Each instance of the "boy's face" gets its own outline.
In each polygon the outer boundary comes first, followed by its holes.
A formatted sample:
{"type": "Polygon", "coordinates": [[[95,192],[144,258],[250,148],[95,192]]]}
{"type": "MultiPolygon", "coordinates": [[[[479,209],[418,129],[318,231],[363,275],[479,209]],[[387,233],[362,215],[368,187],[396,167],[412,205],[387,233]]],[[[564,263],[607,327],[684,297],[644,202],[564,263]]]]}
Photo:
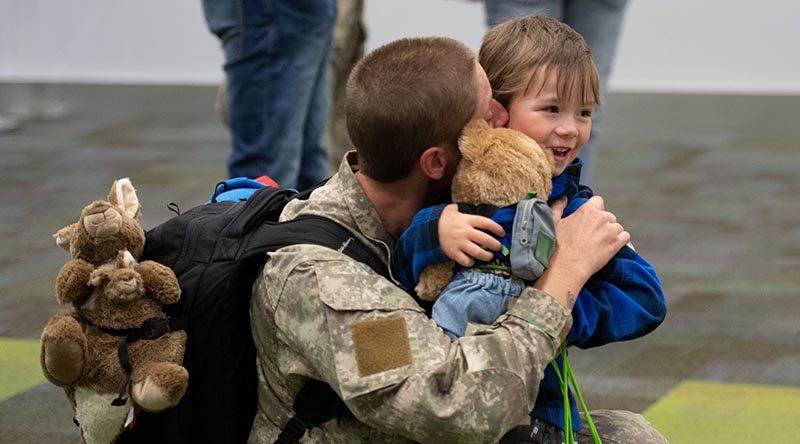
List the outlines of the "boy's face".
{"type": "MultiPolygon", "coordinates": [[[[540,82],[535,82],[527,93],[517,93],[509,103],[509,118],[508,127],[522,132],[553,153],[553,177],[560,175],[570,163],[576,159],[582,148],[589,139],[592,123],[591,115],[595,104],[585,104],[577,92],[571,97],[559,97],[557,85],[557,72],[553,71],[544,81],[544,85],[540,82]]],[[[578,91],[579,87],[572,90],[578,91]]]]}

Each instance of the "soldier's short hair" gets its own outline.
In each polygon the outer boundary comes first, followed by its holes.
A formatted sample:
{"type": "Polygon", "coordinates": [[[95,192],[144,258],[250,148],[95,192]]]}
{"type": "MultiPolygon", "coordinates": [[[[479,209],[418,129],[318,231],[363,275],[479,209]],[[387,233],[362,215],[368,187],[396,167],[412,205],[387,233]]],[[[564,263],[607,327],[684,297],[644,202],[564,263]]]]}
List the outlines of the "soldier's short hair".
{"type": "Polygon", "coordinates": [[[477,82],[475,72],[475,54],[463,44],[453,39],[431,37],[401,39],[385,45],[371,52],[355,66],[348,80],[346,94],[346,116],[348,132],[359,156],[360,172],[375,180],[386,183],[406,178],[424,150],[432,146],[455,145],[462,130],[475,113],[477,105],[477,82]]]}
{"type": "Polygon", "coordinates": [[[581,35],[567,25],[557,20],[546,16],[533,15],[509,20],[499,24],[489,30],[483,39],[478,58],[486,73],[492,87],[494,98],[508,109],[512,97],[519,93],[525,94],[534,87],[542,88],[550,73],[557,72],[557,92],[562,97],[573,97],[574,93],[585,103],[599,105],[600,99],[599,76],[589,47],[581,35]]]}

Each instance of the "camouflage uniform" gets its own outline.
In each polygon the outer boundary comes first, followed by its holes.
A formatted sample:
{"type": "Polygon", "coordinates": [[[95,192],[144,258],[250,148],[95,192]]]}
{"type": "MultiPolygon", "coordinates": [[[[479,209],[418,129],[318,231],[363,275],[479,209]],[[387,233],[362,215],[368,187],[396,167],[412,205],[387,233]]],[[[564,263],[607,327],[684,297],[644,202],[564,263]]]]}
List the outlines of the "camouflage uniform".
{"type": "MultiPolygon", "coordinates": [[[[599,409],[589,411],[603,444],[667,444],[667,439],[647,421],[642,415],[628,411],[599,409]]],[[[585,426],[576,434],[578,444],[593,444],[591,433],[587,425],[585,415],[581,412],[581,418],[585,426]]]]}
{"type": "MultiPolygon", "coordinates": [[[[301,442],[373,443],[378,442],[497,442],[506,431],[528,421],[543,370],[557,352],[560,341],[571,325],[571,314],[553,298],[531,287],[524,291],[516,304],[491,327],[481,327],[452,343],[408,294],[364,265],[336,251],[312,245],[294,245],[270,254],[270,259],[255,284],[251,308],[251,322],[258,354],[259,386],[259,408],[250,437],[250,443],[272,443],[291,416],[291,402],[308,377],[327,382],[341,396],[355,417],[326,423],[309,431],[301,442]]],[[[327,185],[315,191],[308,201],[291,202],[281,215],[284,220],[303,214],[324,215],[342,224],[388,262],[394,239],[383,227],[377,212],[356,181],[349,162],[354,163],[354,154],[350,154],[327,185]]]]}
{"type": "MultiPolygon", "coordinates": [[[[633,412],[618,410],[606,410],[598,409],[590,412],[598,434],[603,444],[668,444],[666,438],[662,435],[641,415],[633,412]]],[[[564,442],[564,432],[552,424],[536,420],[532,425],[516,427],[504,436],[499,444],[560,444],[564,442]]],[[[575,434],[575,442],[579,444],[595,444],[589,426],[585,425],[582,429],[575,434]]],[[[582,411],[580,414],[583,424],[588,422],[582,411]]]]}

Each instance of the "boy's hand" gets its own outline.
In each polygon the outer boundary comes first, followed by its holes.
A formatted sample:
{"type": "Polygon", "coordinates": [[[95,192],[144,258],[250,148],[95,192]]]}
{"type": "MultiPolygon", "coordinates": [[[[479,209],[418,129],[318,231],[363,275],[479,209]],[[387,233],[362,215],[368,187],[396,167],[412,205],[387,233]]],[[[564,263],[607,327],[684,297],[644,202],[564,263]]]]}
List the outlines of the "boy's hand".
{"type": "Polygon", "coordinates": [[[439,220],[438,227],[439,243],[444,253],[448,258],[465,267],[470,267],[474,265],[475,259],[487,261],[493,257],[493,251],[499,251],[501,247],[500,242],[485,231],[493,233],[500,237],[505,234],[503,228],[491,219],[481,216],[464,214],[459,212],[456,204],[449,204],[444,209],[439,220]],[[486,251],[483,247],[485,247],[492,251],[486,251]]]}

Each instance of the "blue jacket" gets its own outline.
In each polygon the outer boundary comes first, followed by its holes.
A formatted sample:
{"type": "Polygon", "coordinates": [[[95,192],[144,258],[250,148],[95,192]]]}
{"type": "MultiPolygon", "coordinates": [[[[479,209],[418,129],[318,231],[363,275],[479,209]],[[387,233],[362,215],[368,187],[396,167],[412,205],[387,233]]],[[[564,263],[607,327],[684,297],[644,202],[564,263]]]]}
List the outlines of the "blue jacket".
{"type": "MultiPolygon", "coordinates": [[[[654,268],[632,249],[625,246],[605,266],[589,279],[579,295],[573,310],[573,324],[567,336],[567,344],[585,348],[595,347],[612,342],[628,340],[640,337],[655,329],[663,321],[666,311],[666,302],[660,282],[654,268]]],[[[427,266],[447,260],[438,244],[438,220],[444,205],[422,209],[396,245],[392,260],[393,271],[400,281],[412,294],[422,270],[427,266]]],[[[563,215],[568,216],[574,212],[594,194],[590,188],[579,183],[582,162],[577,158],[562,174],[554,178],[550,201],[564,197],[568,197],[568,203],[563,215]]],[[[563,429],[563,402],[557,377],[549,365],[539,388],[539,394],[531,416],[555,424],[563,429]]],[[[576,431],[581,425],[575,400],[570,393],[570,401],[573,427],[576,431]]],[[[560,369],[561,363],[560,356],[556,361],[560,369]]]]}
{"type": "MultiPolygon", "coordinates": [[[[427,266],[448,261],[440,247],[438,235],[438,221],[446,204],[442,204],[425,208],[416,213],[409,227],[405,230],[396,244],[392,256],[392,270],[394,275],[405,288],[413,294],[422,272],[427,266]]],[[[515,214],[515,207],[510,206],[499,209],[492,214],[491,219],[501,225],[505,232],[505,236],[501,238],[493,236],[509,249],[511,245],[512,230],[515,214]]],[[[494,257],[503,258],[502,254],[497,252],[494,257]]]]}

